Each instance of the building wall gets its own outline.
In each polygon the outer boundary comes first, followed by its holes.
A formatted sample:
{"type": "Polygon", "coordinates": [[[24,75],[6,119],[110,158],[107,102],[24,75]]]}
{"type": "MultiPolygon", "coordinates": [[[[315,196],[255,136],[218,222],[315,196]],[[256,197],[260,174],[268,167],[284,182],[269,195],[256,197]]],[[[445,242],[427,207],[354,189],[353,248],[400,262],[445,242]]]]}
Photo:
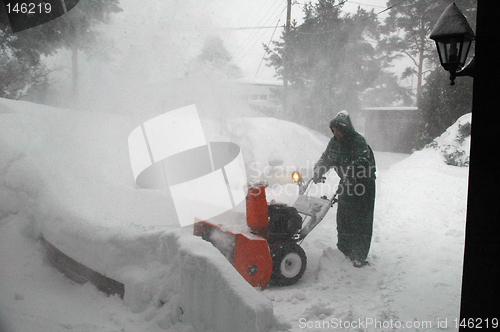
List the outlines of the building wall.
{"type": "Polygon", "coordinates": [[[237,87],[237,92],[240,98],[244,100],[251,106],[258,110],[266,112],[266,110],[273,111],[278,111],[281,107],[281,101],[276,97],[275,92],[277,89],[281,89],[281,85],[277,84],[269,84],[250,82],[238,82],[237,87]]]}

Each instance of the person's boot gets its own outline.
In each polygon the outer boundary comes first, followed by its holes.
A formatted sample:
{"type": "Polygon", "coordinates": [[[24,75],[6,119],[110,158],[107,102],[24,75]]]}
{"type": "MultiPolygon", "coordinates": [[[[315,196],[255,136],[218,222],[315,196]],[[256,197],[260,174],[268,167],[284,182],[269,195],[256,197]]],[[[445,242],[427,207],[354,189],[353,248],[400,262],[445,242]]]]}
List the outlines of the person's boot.
{"type": "Polygon", "coordinates": [[[353,260],[353,266],[357,268],[360,268],[366,265],[368,265],[370,264],[366,261],[353,260]]]}

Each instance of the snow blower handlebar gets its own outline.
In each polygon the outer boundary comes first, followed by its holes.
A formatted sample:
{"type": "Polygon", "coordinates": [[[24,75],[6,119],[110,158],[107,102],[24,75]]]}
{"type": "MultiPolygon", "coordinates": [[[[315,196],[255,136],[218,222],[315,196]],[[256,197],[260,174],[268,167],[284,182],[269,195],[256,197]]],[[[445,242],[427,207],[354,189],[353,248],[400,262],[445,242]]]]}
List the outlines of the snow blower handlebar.
{"type": "Polygon", "coordinates": [[[300,241],[302,241],[322,220],[333,205],[338,202],[338,198],[340,183],[334,195],[330,199],[326,196],[318,197],[312,197],[305,194],[309,191],[311,183],[318,182],[324,183],[327,177],[323,176],[317,182],[311,179],[306,182],[302,179],[298,173],[294,173],[293,180],[299,184],[299,195],[293,206],[299,213],[303,215],[303,226],[299,234],[300,241]]]}
{"type": "MultiPolygon", "coordinates": [[[[298,184],[299,188],[299,195],[303,195],[306,194],[310,187],[311,183],[315,182],[313,177],[306,182],[298,172],[293,172],[292,175],[292,180],[298,184]]],[[[322,175],[319,182],[323,183],[326,181],[326,177],[322,175]]]]}
{"type": "MultiPolygon", "coordinates": [[[[306,182],[299,173],[295,171],[295,172],[292,173],[292,180],[298,184],[299,188],[299,195],[305,195],[308,191],[311,186],[311,183],[325,183],[327,177],[323,175],[319,180],[318,182],[315,182],[313,177],[306,182]]],[[[343,183],[343,179],[342,178],[338,184],[337,190],[330,200],[331,204],[335,204],[338,200],[337,195],[338,197],[339,190],[343,183]]],[[[323,196],[324,199],[327,196],[323,196]]]]}

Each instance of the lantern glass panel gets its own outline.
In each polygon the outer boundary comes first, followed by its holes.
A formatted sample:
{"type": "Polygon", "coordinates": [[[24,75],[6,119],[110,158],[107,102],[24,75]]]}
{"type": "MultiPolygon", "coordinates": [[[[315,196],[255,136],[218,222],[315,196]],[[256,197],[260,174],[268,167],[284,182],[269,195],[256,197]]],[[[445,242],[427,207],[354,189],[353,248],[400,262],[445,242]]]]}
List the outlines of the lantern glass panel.
{"type": "Polygon", "coordinates": [[[440,59],[441,63],[443,64],[447,63],[447,55],[446,44],[442,41],[438,41],[437,44],[438,48],[438,52],[440,59]]]}
{"type": "Polygon", "coordinates": [[[464,38],[461,52],[460,61],[460,66],[462,66],[464,65],[467,58],[467,55],[469,51],[471,44],[471,40],[464,38]]]}

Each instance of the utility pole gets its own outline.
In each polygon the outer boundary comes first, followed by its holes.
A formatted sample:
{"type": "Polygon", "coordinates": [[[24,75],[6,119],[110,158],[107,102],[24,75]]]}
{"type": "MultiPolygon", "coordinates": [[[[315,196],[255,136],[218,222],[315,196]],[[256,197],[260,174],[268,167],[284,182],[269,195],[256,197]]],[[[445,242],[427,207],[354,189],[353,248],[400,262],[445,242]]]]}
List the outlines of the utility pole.
{"type": "Polygon", "coordinates": [[[291,15],[291,0],[287,0],[287,15],[285,27],[285,37],[284,41],[285,43],[284,47],[283,62],[283,115],[287,114],[288,108],[288,79],[287,56],[287,40],[289,36],[290,29],[291,15]]]}

